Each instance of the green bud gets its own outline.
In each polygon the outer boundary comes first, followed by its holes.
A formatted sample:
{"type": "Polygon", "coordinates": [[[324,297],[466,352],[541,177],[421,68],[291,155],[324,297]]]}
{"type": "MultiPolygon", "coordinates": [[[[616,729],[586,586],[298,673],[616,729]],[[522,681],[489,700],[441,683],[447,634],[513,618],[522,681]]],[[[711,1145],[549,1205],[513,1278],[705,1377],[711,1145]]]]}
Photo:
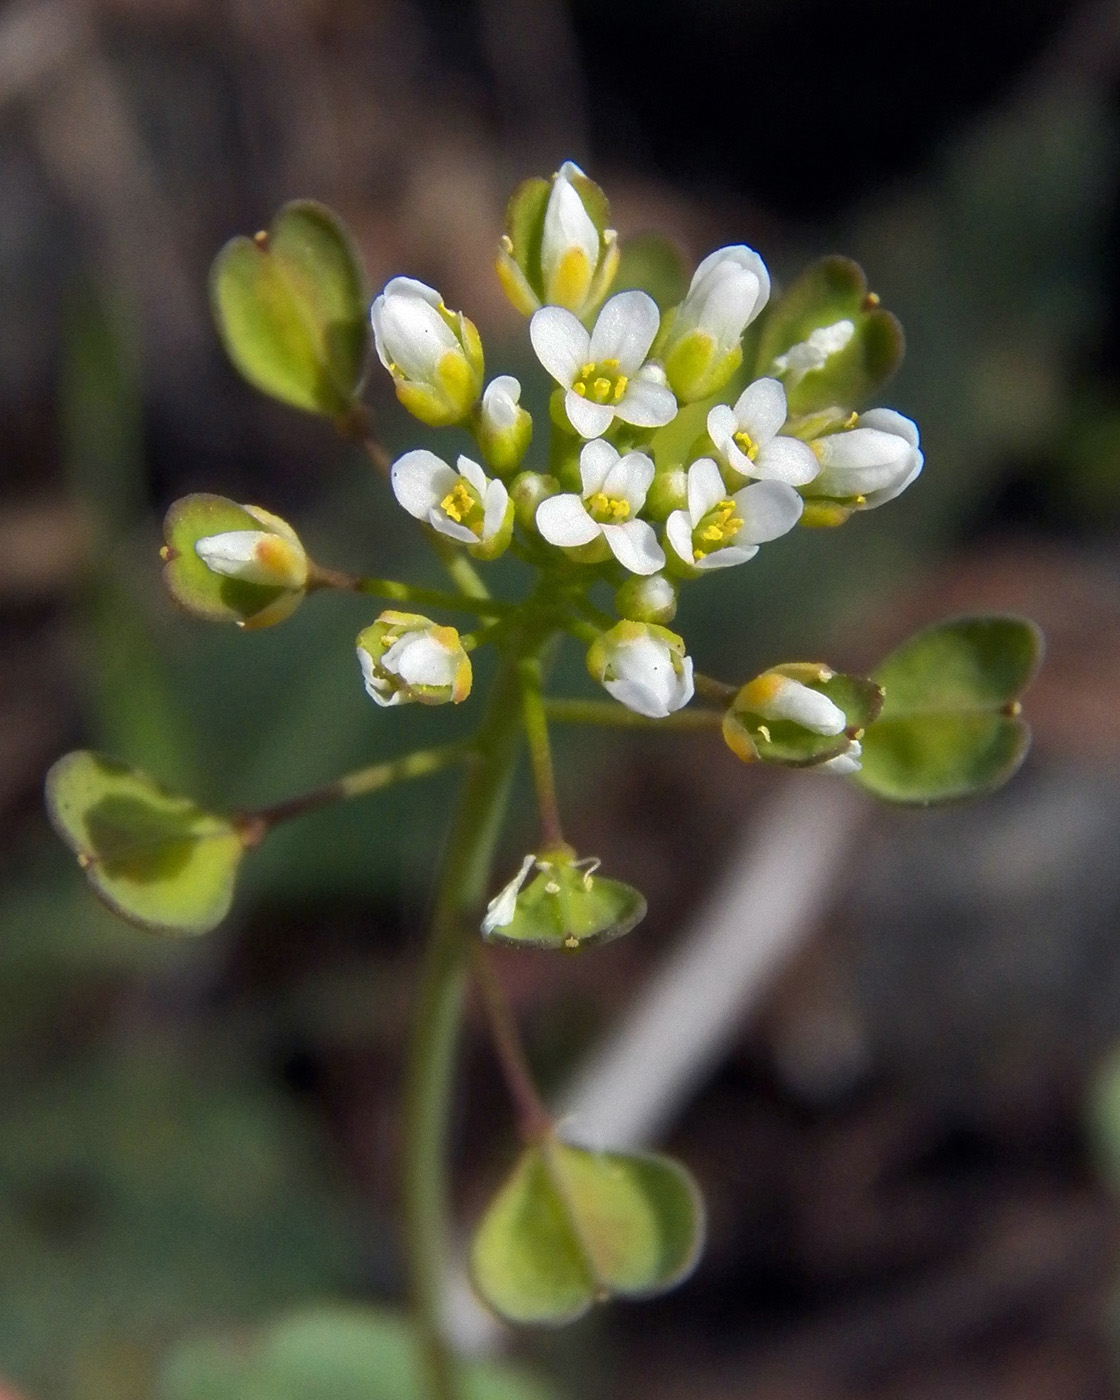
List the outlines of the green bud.
{"type": "Polygon", "coordinates": [[[620,586],[615,595],[616,608],[623,619],[665,626],[674,619],[677,608],[677,587],[663,574],[659,573],[645,577],[631,576],[620,586]]]}
{"type": "Polygon", "coordinates": [[[533,425],[531,416],[519,403],[521,388],[518,380],[512,376],[498,376],[488,385],[474,414],[475,435],[486,462],[497,475],[508,478],[515,471],[527,451],[532,437],[533,425]]]}
{"type": "Polygon", "coordinates": [[[425,284],[409,277],[394,277],[375,300],[370,312],[377,354],[393,379],[398,399],[411,414],[431,427],[448,426],[463,422],[479,399],[484,375],[484,353],[476,326],[463,314],[449,311],[439,293],[425,284]]]}
{"type": "Polygon", "coordinates": [[[673,511],[687,508],[687,468],[684,463],[658,471],[655,475],[646,498],[645,512],[652,520],[665,521],[673,511]]]}
{"type": "Polygon", "coordinates": [[[514,307],[527,317],[544,305],[559,305],[583,318],[605,298],[617,271],[619,256],[616,232],[608,227],[609,207],[602,190],[572,162],[566,162],[548,181],[537,177],[524,181],[514,192],[507,207],[506,230],[500,241],[496,269],[503,288],[514,307]]]}
{"type": "Polygon", "coordinates": [[[516,519],[526,531],[535,533],[536,529],[535,521],[536,511],[542,501],[558,493],[561,488],[555,477],[532,471],[523,471],[514,478],[510,488],[510,495],[514,503],[516,519]]]}
{"type": "Polygon", "coordinates": [[[160,552],[165,563],[164,580],[174,600],[194,615],[213,621],[230,621],[250,630],[274,624],[287,618],[304,598],[308,575],[308,558],[296,533],[285,521],[258,506],[238,504],[221,496],[197,493],[174,502],[163,522],[166,542],[160,552]]]}

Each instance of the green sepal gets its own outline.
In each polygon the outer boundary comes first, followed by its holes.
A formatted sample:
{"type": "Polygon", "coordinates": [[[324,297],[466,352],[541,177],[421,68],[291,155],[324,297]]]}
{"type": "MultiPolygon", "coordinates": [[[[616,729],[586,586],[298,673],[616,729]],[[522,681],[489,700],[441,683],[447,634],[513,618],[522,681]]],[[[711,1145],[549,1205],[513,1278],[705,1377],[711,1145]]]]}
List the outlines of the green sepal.
{"type": "Polygon", "coordinates": [[[596,1303],[615,1297],[643,1298],[671,1289],[693,1270],[704,1243],[704,1212],[700,1191],[689,1173],[677,1163],[661,1155],[596,1152],[569,1145],[550,1137],[527,1148],[481,1221],[471,1249],[471,1273],[480,1296],[501,1316],[514,1323],[560,1326],[575,1320],[596,1303]]]}
{"type": "Polygon", "coordinates": [[[862,769],[852,777],[864,788],[887,801],[923,804],[966,797],[998,787],[1016,771],[1028,750],[1030,733],[1019,713],[1018,699],[1037,671],[1043,648],[1041,632],[1029,620],[1008,616],[961,617],[923,630],[897,648],[872,674],[885,691],[884,709],[863,738],[862,769]]]}
{"type": "Polygon", "coordinates": [[[586,861],[575,861],[567,850],[539,855],[534,863],[538,873],[517,893],[512,920],[504,925],[483,924],[483,937],[487,942],[537,948],[574,950],[583,946],[611,941],[631,931],[645,916],[648,908],[644,896],[629,884],[595,874],[586,861]]]}
{"type": "Polygon", "coordinates": [[[818,329],[849,319],[855,327],[847,346],[830,356],[824,367],[807,372],[797,383],[787,384],[788,409],[791,416],[815,412],[834,405],[862,408],[897,370],[906,347],[900,322],[869,293],[866,275],[856,262],[840,256],[829,256],[810,265],[767,310],[760,335],[753,377],[775,374],[774,361],[818,329]]]}
{"type": "Polygon", "coordinates": [[[56,832],[75,853],[92,888],[112,910],[137,926],[163,933],[189,935],[205,933],[219,924],[229,910],[244,845],[241,833],[228,819],[206,812],[189,799],[165,790],[147,775],[114,760],[87,750],[66,754],[49,769],[45,784],[46,808],[56,832]]]}
{"type": "Polygon", "coordinates": [[[790,767],[812,767],[845,754],[882,711],[883,689],[870,679],[852,674],[829,673],[826,679],[820,679],[821,668],[812,662],[776,666],[773,670],[798,681],[830,699],[845,714],[846,728],[837,735],[819,735],[790,720],[768,720],[733,701],[723,719],[723,738],[737,755],[747,761],[758,760],[790,767]]]}
{"type": "Polygon", "coordinates": [[[254,583],[216,573],[206,565],[194,549],[198,539],[233,531],[269,529],[269,521],[280,523],[266,512],[254,515],[243,506],[221,496],[198,492],[173,502],[164,519],[165,547],[160,551],[165,561],[164,582],[173,599],[187,611],[206,620],[235,623],[250,629],[278,623],[291,614],[303,599],[303,591],[254,583]]]}
{"type": "MultiPolygon", "coordinates": [[[[341,1304],[295,1312],[251,1334],[205,1336],[187,1341],[175,1348],[161,1370],[155,1400],[423,1400],[427,1393],[419,1341],[409,1320],[388,1310],[341,1304]]],[[[555,1389],[516,1367],[485,1361],[465,1361],[459,1369],[463,1400],[558,1400],[555,1389]]]]}
{"type": "Polygon", "coordinates": [[[363,375],[369,342],[368,303],[361,260],[342,221],[323,205],[307,200],[289,203],[280,210],[268,231],[254,237],[236,236],[222,248],[214,262],[210,280],[212,310],[222,341],[234,365],[254,387],[296,408],[344,421],[351,415],[363,375]]]}

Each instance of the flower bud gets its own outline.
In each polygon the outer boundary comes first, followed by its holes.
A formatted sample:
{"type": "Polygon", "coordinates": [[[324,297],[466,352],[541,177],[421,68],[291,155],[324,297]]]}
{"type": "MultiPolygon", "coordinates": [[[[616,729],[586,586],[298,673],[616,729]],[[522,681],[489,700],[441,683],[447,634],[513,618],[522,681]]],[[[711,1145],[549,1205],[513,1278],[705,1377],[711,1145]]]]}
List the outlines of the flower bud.
{"type": "Polygon", "coordinates": [[[760,255],[744,245],[737,245],[712,252],[697,268],[684,301],[676,309],[661,350],[669,385],[680,402],[687,403],[709,396],[724,386],[742,361],[741,339],[745,328],[760,314],[770,295],[770,278],[760,255]]]}
{"type": "Polygon", "coordinates": [[[892,410],[875,409],[859,415],[854,427],[818,437],[809,444],[821,465],[820,473],[806,490],[806,497],[838,500],[860,510],[871,509],[895,498],[913,482],[921,472],[924,460],[919,444],[918,429],[912,421],[892,410]]]}
{"type": "Polygon", "coordinates": [[[515,191],[507,207],[506,230],[500,242],[496,268],[504,290],[514,306],[527,317],[544,305],[558,305],[582,317],[603,301],[617,271],[619,252],[615,230],[608,228],[609,207],[601,189],[570,160],[548,181],[537,177],[523,182],[515,191]]]}
{"type": "Polygon", "coordinates": [[[546,499],[559,493],[561,486],[554,476],[531,471],[523,471],[516,476],[510,486],[510,496],[514,503],[516,519],[524,530],[536,534],[535,516],[538,506],[546,499]]]}
{"type": "Polygon", "coordinates": [[[626,620],[664,625],[672,621],[677,611],[677,588],[662,572],[645,577],[632,577],[620,586],[615,595],[616,608],[620,615],[626,620]]]}
{"type": "Polygon", "coordinates": [[[398,399],[413,415],[430,426],[446,426],[462,422],[477,401],[483,382],[484,356],[477,328],[465,315],[447,310],[438,292],[413,278],[397,277],[390,280],[371,306],[371,319],[378,357],[392,376],[398,399]]]}
{"type": "Polygon", "coordinates": [[[421,615],[386,610],[372,625],[361,632],[357,640],[357,650],[366,690],[373,700],[382,707],[414,701],[429,705],[461,702],[467,698],[472,684],[471,664],[456,628],[439,625],[421,615]]]}
{"type": "Polygon", "coordinates": [[[735,754],[746,762],[760,760],[796,767],[833,764],[833,771],[854,771],[859,765],[859,736],[878,714],[882,703],[882,690],[867,678],[837,674],[821,663],[790,663],[770,669],[741,687],[723,718],[723,738],[735,754]]]}
{"type": "Polygon", "coordinates": [[[622,704],[640,714],[653,718],[663,718],[688,703],[694,693],[692,660],[686,655],[683,639],[664,627],[655,624],[625,620],[599,636],[587,652],[587,665],[591,676],[622,704]]]}
{"type": "Polygon", "coordinates": [[[498,475],[507,477],[515,471],[528,448],[532,435],[533,427],[531,415],[519,405],[521,389],[519,381],[513,376],[498,376],[486,388],[476,414],[476,437],[487,465],[498,475]]]}

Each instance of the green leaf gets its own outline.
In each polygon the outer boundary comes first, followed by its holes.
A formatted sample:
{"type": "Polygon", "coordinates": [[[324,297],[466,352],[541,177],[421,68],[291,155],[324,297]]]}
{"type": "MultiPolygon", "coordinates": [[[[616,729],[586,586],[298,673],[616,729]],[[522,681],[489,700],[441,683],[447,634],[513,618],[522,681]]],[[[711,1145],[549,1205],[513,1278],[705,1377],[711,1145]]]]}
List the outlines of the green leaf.
{"type": "MultiPolygon", "coordinates": [[[[161,1377],[156,1400],[425,1400],[427,1392],[422,1377],[419,1349],[410,1323],[404,1317],[372,1308],[336,1306],[293,1314],[263,1329],[248,1348],[243,1341],[205,1338],[181,1345],[170,1357],[161,1377]]],[[[463,1400],[557,1400],[554,1390],[517,1368],[471,1361],[463,1366],[463,1400]]]]}
{"type": "Polygon", "coordinates": [[[472,1275],[480,1295],[496,1312],[512,1322],[562,1325],[582,1315],[595,1302],[614,1297],[646,1297],[665,1291],[684,1279],[696,1264],[704,1240],[703,1204],[696,1184],[682,1166],[660,1155],[597,1153],[549,1139],[527,1148],[482,1220],[471,1248],[472,1275]]]}
{"type": "Polygon", "coordinates": [[[193,615],[209,620],[257,627],[280,621],[293,611],[304,595],[286,588],[247,582],[211,571],[194,549],[198,539],[227,532],[262,529],[262,519],[236,503],[221,496],[198,492],[173,502],[164,520],[165,546],[161,552],[165,560],[164,581],[173,599],[193,615]]]}
{"type": "Polygon", "coordinates": [[[917,633],[888,657],[873,675],[885,694],[882,712],[863,738],[863,766],[853,779],[883,799],[907,803],[927,803],[969,796],[999,786],[1017,770],[1029,746],[1029,728],[1019,716],[1018,698],[1035,674],[1042,655],[1042,636],[1033,623],[1016,617],[982,616],[950,620],[917,633]]]}
{"type": "Polygon", "coordinates": [[[810,336],[813,331],[845,319],[853,322],[854,334],[844,349],[832,354],[822,369],[811,371],[786,390],[791,415],[811,413],[830,406],[861,407],[897,370],[904,352],[904,338],[900,324],[892,314],[879,307],[877,298],[869,294],[866,277],[857,263],[838,255],[817,261],[804,271],[769,308],[761,331],[755,365],[755,376],[773,374],[773,360],[810,336]]]}
{"type": "Polygon", "coordinates": [[[241,836],[229,821],[201,810],[192,800],[167,792],[145,774],[93,752],[77,751],[64,756],[51,767],[46,779],[47,811],[57,832],[75,853],[93,889],[112,910],[141,927],[172,934],[203,934],[217,925],[229,910],[243,847],[241,836]]]}
{"type": "Polygon", "coordinates": [[[348,415],[363,375],[369,334],[364,273],[352,239],[340,219],[324,206],[307,200],[284,205],[269,230],[254,237],[236,236],[221,249],[211,271],[211,304],[219,332],[233,364],[256,388],[294,407],[338,419],[348,415]]]}

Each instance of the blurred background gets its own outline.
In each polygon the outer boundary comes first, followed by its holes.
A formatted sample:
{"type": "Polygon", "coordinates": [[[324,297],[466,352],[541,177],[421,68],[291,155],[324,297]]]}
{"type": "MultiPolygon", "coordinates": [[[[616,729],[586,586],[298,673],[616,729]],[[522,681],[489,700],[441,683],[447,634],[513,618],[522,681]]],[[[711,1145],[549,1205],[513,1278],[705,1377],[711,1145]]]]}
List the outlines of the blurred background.
{"type": "MultiPolygon", "coordinates": [[[[403,1281],[393,1224],[402,1041],[428,888],[453,787],[439,778],[284,828],[249,862],[231,920],[204,940],[161,943],[98,907],[43,817],[42,773],[67,748],[99,747],[212,804],[266,803],[447,731],[448,715],[374,712],[358,686],[351,639],[373,614],[360,599],[314,597],[282,630],[240,635],[178,616],[158,584],[159,517],[177,495],[205,489],[280,511],[332,565],[436,582],[380,479],[323,425],[254,394],[224,361],[206,309],[208,264],[226,238],[264,226],[284,200],[309,195],[335,206],[357,235],[373,291],[398,271],[422,277],[480,324],[492,372],[531,374],[522,327],[491,272],[506,198],[515,181],[575,157],[607,190],[622,239],[665,232],[690,262],[729,241],[757,246],[780,281],[827,251],[853,255],[908,331],[909,359],[882,399],[920,422],[927,470],[902,500],[834,532],[799,532],[771,546],[718,593],[691,589],[678,621],[702,669],[731,679],[809,655],[854,670],[933,617],[985,608],[1027,613],[1047,632],[1049,661],[1027,700],[1036,745],[1009,788],[973,806],[913,813],[842,802],[843,848],[763,979],[743,984],[746,1013],[688,1098],[661,1105],[662,1140],[696,1172],[710,1203],[711,1243],[693,1280],[657,1304],[613,1307],[561,1334],[520,1341],[519,1350],[579,1397],[732,1400],[1093,1400],[1117,1393],[1112,1315],[1120,1258],[1120,738],[1120,259],[1120,5],[1060,1],[648,0],[641,7],[549,0],[11,0],[0,9],[0,1090],[0,1382],[23,1400],[148,1400],[181,1339],[323,1298],[397,1300],[403,1281]]],[[[715,885],[732,880],[773,821],[794,821],[780,789],[827,778],[746,771],[713,739],[566,737],[561,766],[571,838],[648,895],[651,916],[629,939],[570,961],[528,953],[501,961],[544,1083],[557,1088],[655,970],[715,885]]],[[[469,1026],[455,1154],[461,1219],[474,1219],[514,1151],[505,1102],[483,1035],[469,1026]]],[[[421,440],[376,374],[366,395],[394,451],[421,440]]],[[[560,685],[585,685],[574,652],[560,685]]],[[[745,941],[765,911],[740,910],[745,941]]],[[[501,869],[521,856],[514,830],[501,869]]]]}

